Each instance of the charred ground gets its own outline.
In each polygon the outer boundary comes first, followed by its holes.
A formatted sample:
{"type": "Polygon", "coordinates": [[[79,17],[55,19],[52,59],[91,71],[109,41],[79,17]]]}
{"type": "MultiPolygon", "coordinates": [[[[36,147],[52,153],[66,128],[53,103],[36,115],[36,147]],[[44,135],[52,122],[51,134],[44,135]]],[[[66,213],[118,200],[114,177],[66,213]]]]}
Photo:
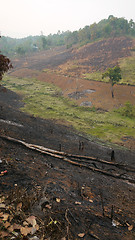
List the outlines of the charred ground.
{"type": "MultiPolygon", "coordinates": [[[[62,237],[69,239],[80,239],[79,234],[84,233],[83,239],[134,239],[134,228],[129,232],[128,227],[134,225],[134,201],[135,197],[134,186],[134,172],[123,170],[97,162],[93,160],[88,160],[85,162],[79,161],[80,167],[58,158],[54,157],[31,150],[20,144],[0,138],[0,154],[2,162],[0,166],[1,171],[7,170],[7,174],[1,176],[1,186],[0,184],[1,193],[8,193],[15,188],[16,183],[19,189],[25,188],[27,192],[40,193],[40,197],[25,212],[26,216],[32,214],[45,222],[44,231],[44,239],[50,237],[50,239],[62,239],[62,237]],[[125,179],[120,179],[97,172],[93,171],[87,167],[91,167],[114,174],[118,174],[125,177],[125,179]],[[46,227],[51,220],[59,222],[58,226],[46,227]],[[112,220],[111,213],[112,205],[114,210],[112,220]],[[82,162],[85,166],[87,161],[88,162],[86,167],[82,166],[82,162]],[[115,221],[119,225],[115,226],[115,221]],[[131,181],[126,180],[128,177],[131,181]],[[41,204],[44,205],[43,210],[41,204]]],[[[1,125],[0,134],[23,140],[28,143],[38,144],[58,151],[60,150],[69,154],[90,156],[98,159],[103,159],[110,162],[112,149],[87,140],[87,138],[79,136],[71,127],[66,127],[53,121],[36,118],[25,114],[19,111],[19,107],[22,105],[20,97],[9,90],[1,91],[0,97],[1,117],[1,125]],[[79,144],[83,142],[84,147],[80,149],[79,144]]],[[[135,153],[131,151],[121,149],[115,149],[115,162],[121,164],[126,164],[126,167],[133,168],[135,153]]],[[[41,229],[36,233],[39,237],[43,236],[42,225],[41,229]]],[[[17,219],[13,221],[20,224],[20,220],[17,219]]]]}

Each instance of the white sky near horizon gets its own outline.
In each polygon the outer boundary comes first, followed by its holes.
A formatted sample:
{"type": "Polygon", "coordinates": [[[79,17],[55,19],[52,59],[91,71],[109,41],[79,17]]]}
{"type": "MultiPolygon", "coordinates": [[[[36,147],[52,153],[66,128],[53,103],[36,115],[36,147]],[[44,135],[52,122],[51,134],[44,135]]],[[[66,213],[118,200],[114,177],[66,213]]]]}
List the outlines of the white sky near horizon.
{"type": "Polygon", "coordinates": [[[0,0],[0,9],[1,7],[0,16],[0,32],[2,36],[7,36],[15,38],[22,38],[30,35],[34,36],[36,35],[40,35],[42,31],[45,36],[56,33],[60,30],[61,31],[65,31],[69,30],[72,31],[77,30],[91,24],[95,22],[97,23],[103,19],[107,19],[109,15],[113,15],[116,17],[123,17],[128,20],[133,19],[135,22],[135,0],[0,0]]]}

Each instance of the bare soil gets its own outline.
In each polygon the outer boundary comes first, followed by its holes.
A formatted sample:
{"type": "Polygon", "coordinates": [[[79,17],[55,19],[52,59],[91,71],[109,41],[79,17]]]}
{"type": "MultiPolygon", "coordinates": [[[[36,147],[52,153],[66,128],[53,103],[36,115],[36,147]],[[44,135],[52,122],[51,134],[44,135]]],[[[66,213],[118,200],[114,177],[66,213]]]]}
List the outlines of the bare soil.
{"type": "Polygon", "coordinates": [[[42,52],[37,54],[20,59],[16,59],[13,61],[14,69],[10,74],[13,76],[22,77],[35,77],[39,80],[53,83],[61,88],[64,96],[69,97],[72,93],[73,95],[77,92],[80,92],[88,90],[95,90],[91,93],[82,94],[79,98],[75,99],[80,106],[84,102],[91,102],[94,107],[108,110],[119,107],[124,105],[125,102],[130,101],[133,105],[135,101],[135,86],[130,86],[114,85],[114,100],[112,97],[109,83],[98,82],[85,80],[82,76],[83,73],[98,70],[105,70],[106,68],[115,66],[118,62],[119,59],[126,57],[131,55],[131,49],[134,44],[133,40],[129,38],[121,37],[122,38],[117,38],[99,41],[92,44],[89,44],[79,49],[75,48],[67,50],[65,47],[60,47],[42,52]],[[41,71],[45,69],[45,73],[41,71]]]}

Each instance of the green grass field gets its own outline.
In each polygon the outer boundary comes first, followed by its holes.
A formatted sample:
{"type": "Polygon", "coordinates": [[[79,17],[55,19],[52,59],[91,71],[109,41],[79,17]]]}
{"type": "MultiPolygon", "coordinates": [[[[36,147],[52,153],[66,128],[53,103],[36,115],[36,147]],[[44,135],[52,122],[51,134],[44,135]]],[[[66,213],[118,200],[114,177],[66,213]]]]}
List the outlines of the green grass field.
{"type": "Polygon", "coordinates": [[[51,84],[43,82],[38,81],[35,79],[26,79],[12,78],[8,76],[5,76],[2,82],[4,86],[11,90],[20,94],[23,96],[23,100],[25,104],[21,110],[28,113],[32,114],[37,117],[45,118],[50,119],[63,120],[74,127],[79,132],[87,134],[90,138],[94,136],[103,140],[108,141],[114,143],[120,143],[122,137],[130,136],[135,138],[135,127],[134,123],[135,119],[134,118],[130,118],[123,116],[118,112],[114,111],[106,112],[102,112],[102,113],[98,111],[94,108],[89,108],[81,107],[77,106],[75,102],[63,97],[61,93],[61,89],[51,84]]]}

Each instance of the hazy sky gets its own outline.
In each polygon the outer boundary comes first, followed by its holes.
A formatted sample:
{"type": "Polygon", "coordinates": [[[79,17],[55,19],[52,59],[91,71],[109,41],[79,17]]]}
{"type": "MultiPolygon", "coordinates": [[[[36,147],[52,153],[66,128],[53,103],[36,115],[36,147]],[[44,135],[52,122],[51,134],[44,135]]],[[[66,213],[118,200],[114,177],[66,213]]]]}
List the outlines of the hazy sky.
{"type": "Polygon", "coordinates": [[[96,23],[105,18],[108,18],[109,15],[113,15],[116,17],[124,17],[128,20],[133,19],[135,22],[135,0],[0,0],[0,10],[1,8],[0,17],[0,29],[1,35],[19,38],[24,37],[31,35],[41,35],[41,30],[45,36],[49,35],[51,33],[57,33],[58,30],[62,31],[66,31],[68,30],[73,31],[96,22],[96,23]]]}

